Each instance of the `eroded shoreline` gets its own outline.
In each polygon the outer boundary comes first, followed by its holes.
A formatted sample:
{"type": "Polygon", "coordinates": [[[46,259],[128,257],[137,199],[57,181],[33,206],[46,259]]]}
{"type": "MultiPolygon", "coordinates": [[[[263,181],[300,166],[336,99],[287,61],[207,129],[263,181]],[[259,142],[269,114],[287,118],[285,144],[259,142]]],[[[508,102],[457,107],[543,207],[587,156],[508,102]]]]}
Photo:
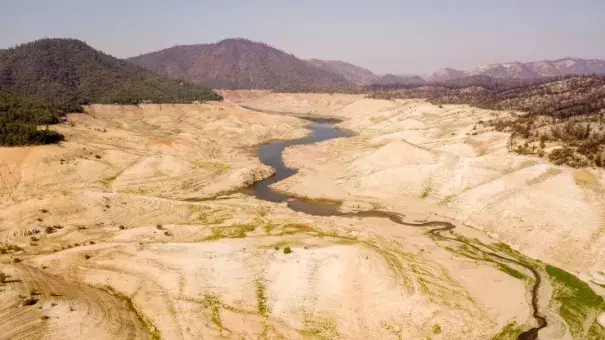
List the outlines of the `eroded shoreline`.
{"type": "MultiPolygon", "coordinates": [[[[357,132],[357,136],[316,143],[306,126],[310,122],[291,117],[253,112],[229,103],[194,105],[91,106],[88,115],[75,115],[57,128],[71,138],[60,147],[3,149],[2,176],[5,204],[0,211],[4,270],[14,282],[2,287],[3,314],[18,316],[6,320],[6,329],[28,324],[23,334],[31,335],[46,326],[45,339],[68,339],[70,334],[85,334],[92,339],[123,338],[113,325],[136,317],[127,313],[96,324],[90,313],[107,309],[73,287],[70,300],[52,296],[61,292],[54,289],[43,295],[44,277],[19,273],[13,261],[76,284],[103,287],[129,298],[134,307],[164,339],[177,339],[258,337],[300,339],[306,338],[517,339],[524,331],[531,340],[541,325],[536,316],[546,316],[549,326],[539,331],[539,338],[602,338],[601,317],[605,304],[586,283],[569,273],[584,272],[568,268],[568,273],[543,262],[562,265],[561,261],[533,252],[504,235],[493,234],[485,221],[452,214],[462,201],[462,194],[445,201],[446,195],[456,195],[456,187],[448,186],[436,173],[469,187],[466,202],[477,205],[492,201],[474,193],[496,184],[508,189],[510,174],[501,179],[491,170],[492,182],[478,186],[465,178],[479,176],[467,161],[513,171],[516,177],[530,170],[539,177],[538,167],[522,167],[473,154],[453,156],[462,146],[438,146],[439,141],[452,142],[451,131],[464,135],[469,126],[452,126],[434,119],[450,119],[460,108],[441,109],[416,102],[402,103],[395,112],[375,107],[383,102],[332,95],[306,112],[344,119],[338,126],[357,132]],[[243,189],[275,173],[254,154],[258,147],[275,140],[294,144],[304,139],[311,144],[290,147],[279,145],[280,163],[297,174],[272,183],[271,190],[281,195],[278,204],[241,194],[243,189]],[[20,301],[39,290],[37,305],[21,307],[20,301]],[[531,288],[539,292],[539,309],[532,309],[531,288]],[[531,270],[516,263],[532,266],[541,277],[539,287],[531,270]],[[334,104],[356,102],[343,111],[334,104]],[[365,112],[352,112],[356,104],[365,112]],[[457,228],[451,234],[448,222],[457,228]]],[[[533,242],[536,232],[558,232],[542,226],[529,234],[510,221],[510,215],[526,218],[516,201],[504,200],[500,205],[515,213],[507,215],[489,208],[484,214],[503,219],[500,225],[533,242]]],[[[268,108],[275,111],[296,111],[298,101],[287,101],[287,106],[268,108]]],[[[340,135],[329,125],[321,125],[322,133],[340,135]]],[[[110,307],[128,312],[128,304],[114,302],[110,307]]],[[[582,201],[565,196],[570,205],[582,201]]],[[[491,135],[482,132],[470,142],[491,135]]],[[[550,176],[532,189],[554,180],[550,176]]],[[[555,180],[570,172],[563,168],[555,180]]],[[[549,206],[549,200],[533,200],[549,206]]]]}
{"type": "Polygon", "coordinates": [[[502,261],[515,264],[528,270],[532,273],[534,280],[531,290],[531,299],[532,315],[538,326],[523,332],[516,338],[520,340],[537,340],[539,331],[547,326],[548,322],[539,309],[538,300],[539,291],[542,280],[541,276],[535,268],[526,262],[517,260],[491,251],[487,251],[461,238],[453,232],[455,225],[449,222],[441,221],[429,221],[421,223],[410,223],[405,221],[402,215],[391,212],[376,210],[356,212],[341,212],[338,204],[326,204],[317,201],[304,199],[271,189],[271,185],[297,174],[297,169],[288,168],[283,161],[283,151],[288,147],[323,142],[331,139],[353,137],[354,133],[334,127],[334,122],[314,122],[306,127],[313,132],[309,136],[295,140],[270,142],[259,147],[257,154],[262,163],[275,168],[275,175],[255,183],[251,187],[249,193],[259,199],[274,202],[288,202],[288,207],[295,211],[317,216],[375,217],[386,218],[397,224],[414,227],[435,227],[428,230],[427,233],[442,239],[462,244],[470,247],[486,256],[502,261]],[[441,234],[445,232],[452,233],[452,238],[441,234]]]}

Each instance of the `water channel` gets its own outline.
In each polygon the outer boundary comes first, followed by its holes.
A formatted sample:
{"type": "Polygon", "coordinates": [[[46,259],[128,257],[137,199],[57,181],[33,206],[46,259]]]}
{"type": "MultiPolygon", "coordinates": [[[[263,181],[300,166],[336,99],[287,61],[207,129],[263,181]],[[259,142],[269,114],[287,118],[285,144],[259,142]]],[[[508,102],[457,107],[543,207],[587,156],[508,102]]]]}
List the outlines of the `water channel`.
{"type": "Polygon", "coordinates": [[[538,331],[547,326],[547,321],[539,310],[538,299],[538,294],[542,280],[539,273],[535,268],[523,261],[482,248],[459,237],[454,233],[455,225],[449,222],[439,221],[432,221],[421,223],[409,223],[404,220],[403,215],[391,212],[374,210],[370,211],[351,213],[340,212],[338,205],[320,201],[315,201],[293,196],[273,190],[270,186],[296,174],[298,170],[286,167],[283,160],[283,153],[286,147],[316,143],[338,138],[352,137],[356,133],[334,127],[340,120],[304,117],[313,122],[306,127],[311,131],[311,134],[303,138],[292,140],[270,142],[259,147],[257,154],[261,162],[275,169],[275,175],[255,183],[245,192],[259,199],[274,202],[287,202],[288,206],[293,210],[316,216],[340,216],[379,217],[386,218],[398,224],[413,227],[427,228],[427,232],[439,239],[446,240],[466,245],[481,253],[485,256],[497,262],[505,262],[515,264],[525,268],[532,273],[533,277],[531,292],[531,299],[532,315],[538,325],[523,332],[518,336],[517,340],[538,340],[538,331]]]}

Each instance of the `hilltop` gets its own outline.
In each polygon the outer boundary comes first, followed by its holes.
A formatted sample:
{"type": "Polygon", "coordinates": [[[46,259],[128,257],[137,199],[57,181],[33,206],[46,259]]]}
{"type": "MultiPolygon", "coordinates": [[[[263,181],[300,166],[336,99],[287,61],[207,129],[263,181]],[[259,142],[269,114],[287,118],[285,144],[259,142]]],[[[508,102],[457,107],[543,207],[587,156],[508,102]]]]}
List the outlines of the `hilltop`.
{"type": "Polygon", "coordinates": [[[427,82],[419,76],[400,76],[391,74],[387,74],[382,76],[375,79],[372,85],[382,86],[401,85],[407,85],[411,86],[424,84],[427,82]]]}
{"type": "Polygon", "coordinates": [[[203,83],[218,89],[268,89],[299,86],[343,84],[349,83],[344,77],[337,74],[315,66],[292,55],[265,44],[244,39],[225,39],[217,43],[177,46],[127,59],[131,62],[153,72],[173,78],[203,83]]]}
{"type": "Polygon", "coordinates": [[[309,59],[307,62],[315,66],[330,72],[340,75],[350,82],[356,84],[371,84],[379,77],[371,71],[362,67],[345,62],[336,60],[331,60],[309,59]]]}
{"type": "Polygon", "coordinates": [[[205,86],[189,84],[164,78],[127,62],[98,51],[81,41],[73,39],[44,39],[24,44],[0,52],[0,90],[16,92],[24,95],[38,97],[53,102],[72,105],[90,103],[120,103],[124,104],[144,102],[191,102],[197,100],[219,100],[220,96],[205,86]]]}

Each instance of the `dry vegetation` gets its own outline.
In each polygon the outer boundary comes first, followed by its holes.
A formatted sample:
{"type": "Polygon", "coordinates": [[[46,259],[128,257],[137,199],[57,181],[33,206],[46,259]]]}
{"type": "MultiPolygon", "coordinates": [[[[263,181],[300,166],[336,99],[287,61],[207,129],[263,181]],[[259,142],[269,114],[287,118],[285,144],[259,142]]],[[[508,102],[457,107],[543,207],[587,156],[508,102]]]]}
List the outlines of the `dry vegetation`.
{"type": "Polygon", "coordinates": [[[566,164],[574,167],[593,166],[601,167],[605,165],[603,143],[605,139],[605,78],[594,76],[576,77],[570,76],[560,80],[530,80],[520,81],[518,85],[509,81],[499,82],[487,79],[474,83],[457,80],[457,86],[434,85],[402,90],[380,91],[373,93],[370,97],[387,99],[400,98],[427,98],[430,102],[441,105],[445,104],[462,103],[482,108],[519,112],[508,117],[479,122],[492,126],[498,131],[511,132],[509,150],[522,154],[534,154],[542,157],[546,155],[556,164],[566,164]]]}

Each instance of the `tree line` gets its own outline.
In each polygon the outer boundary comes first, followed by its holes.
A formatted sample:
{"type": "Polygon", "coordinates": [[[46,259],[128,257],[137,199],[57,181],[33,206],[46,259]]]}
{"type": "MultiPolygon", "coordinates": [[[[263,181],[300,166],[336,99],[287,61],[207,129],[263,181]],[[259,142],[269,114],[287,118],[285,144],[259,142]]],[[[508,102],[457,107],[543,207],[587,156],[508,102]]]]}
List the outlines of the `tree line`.
{"type": "Polygon", "coordinates": [[[4,92],[0,91],[0,145],[6,146],[34,145],[56,143],[64,139],[63,135],[54,131],[48,130],[48,125],[58,123],[60,119],[65,113],[60,106],[37,99],[33,99],[12,93],[4,92]],[[47,125],[47,129],[38,129],[38,125],[47,125]]]}
{"type": "Polygon", "coordinates": [[[19,93],[24,95],[42,98],[50,102],[62,105],[66,111],[75,112],[80,105],[86,105],[91,103],[112,104],[136,104],[145,102],[162,103],[190,103],[194,101],[221,100],[221,96],[206,86],[165,78],[125,61],[96,50],[81,41],[73,39],[43,39],[20,45],[0,52],[0,90],[19,93]]]}

